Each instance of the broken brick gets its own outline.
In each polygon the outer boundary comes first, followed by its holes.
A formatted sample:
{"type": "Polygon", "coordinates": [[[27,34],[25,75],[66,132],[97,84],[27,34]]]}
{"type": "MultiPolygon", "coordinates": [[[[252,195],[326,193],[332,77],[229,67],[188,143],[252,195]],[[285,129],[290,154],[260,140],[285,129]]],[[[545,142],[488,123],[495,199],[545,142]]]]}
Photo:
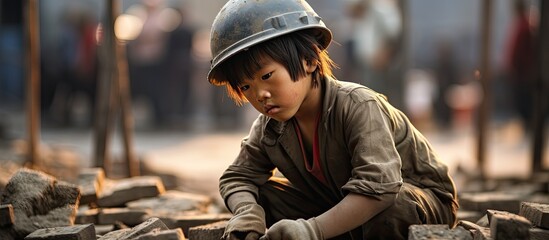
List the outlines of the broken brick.
{"type": "Polygon", "coordinates": [[[140,236],[135,240],[184,240],[186,239],[181,229],[179,228],[175,228],[177,229],[167,230],[154,230],[146,234],[140,236]]]}
{"type": "Polygon", "coordinates": [[[124,206],[128,202],[149,197],[155,197],[165,192],[164,186],[160,178],[156,176],[138,176],[140,177],[135,177],[118,180],[110,180],[106,179],[101,197],[97,201],[97,205],[101,207],[115,207],[124,206]]]}
{"type": "Polygon", "coordinates": [[[534,228],[530,228],[530,240],[545,240],[549,239],[549,230],[545,229],[538,228],[536,227],[532,227],[534,228]]]}
{"type": "Polygon", "coordinates": [[[156,229],[163,230],[168,230],[168,228],[160,219],[156,218],[150,218],[138,225],[132,228],[122,229],[110,232],[97,239],[100,240],[127,240],[136,238],[140,236],[148,233],[156,229]]]}
{"type": "Polygon", "coordinates": [[[15,218],[13,210],[13,206],[10,204],[2,204],[4,205],[0,205],[0,227],[2,227],[9,226],[13,224],[15,220],[15,218]]]}
{"type": "Polygon", "coordinates": [[[519,240],[526,240],[530,238],[529,230],[531,226],[530,221],[523,217],[518,215],[506,212],[498,211],[489,211],[488,217],[489,217],[491,235],[494,240],[510,239],[519,240]]]}
{"type": "Polygon", "coordinates": [[[15,218],[15,221],[12,227],[16,235],[15,238],[22,238],[38,229],[72,225],[75,219],[78,204],[79,204],[80,193],[77,186],[62,181],[58,181],[53,177],[44,173],[30,169],[22,168],[14,174],[6,186],[0,204],[12,204],[15,218]]]}
{"type": "Polygon", "coordinates": [[[473,240],[471,233],[460,226],[450,229],[448,225],[442,224],[424,224],[420,225],[411,225],[409,228],[409,233],[408,240],[434,239],[447,240],[454,239],[473,240]]]}
{"type": "Polygon", "coordinates": [[[202,225],[210,224],[216,222],[228,220],[232,217],[232,214],[211,214],[189,215],[181,216],[173,218],[167,220],[167,225],[171,228],[181,228],[186,236],[189,236],[189,228],[202,225]]]}
{"type": "Polygon", "coordinates": [[[189,239],[196,240],[216,240],[221,239],[223,235],[228,221],[218,221],[220,222],[215,222],[210,224],[202,225],[194,227],[189,228],[189,236],[188,234],[189,239]]]}
{"type": "Polygon", "coordinates": [[[535,226],[546,229],[549,229],[549,204],[544,204],[529,202],[522,202],[521,207],[519,215],[523,216],[531,222],[535,226]]]}
{"type": "Polygon", "coordinates": [[[81,191],[81,195],[80,204],[86,204],[96,202],[101,193],[105,176],[104,170],[101,168],[87,168],[81,170],[78,179],[78,184],[81,191]]]}
{"type": "Polygon", "coordinates": [[[47,228],[39,229],[28,235],[23,239],[28,240],[64,240],[68,239],[85,240],[95,240],[96,238],[94,226],[93,224],[86,224],[84,225],[77,225],[61,227],[47,228]]]}
{"type": "Polygon", "coordinates": [[[483,212],[490,209],[505,211],[512,213],[518,214],[520,207],[520,203],[523,201],[524,195],[515,194],[504,192],[481,192],[477,193],[461,193],[459,200],[460,208],[464,210],[483,212]]]}
{"type": "Polygon", "coordinates": [[[143,222],[144,218],[149,212],[145,210],[134,210],[126,208],[104,208],[99,211],[97,223],[105,225],[108,224],[113,224],[117,222],[121,222],[127,225],[134,226],[139,224],[143,222]]]}

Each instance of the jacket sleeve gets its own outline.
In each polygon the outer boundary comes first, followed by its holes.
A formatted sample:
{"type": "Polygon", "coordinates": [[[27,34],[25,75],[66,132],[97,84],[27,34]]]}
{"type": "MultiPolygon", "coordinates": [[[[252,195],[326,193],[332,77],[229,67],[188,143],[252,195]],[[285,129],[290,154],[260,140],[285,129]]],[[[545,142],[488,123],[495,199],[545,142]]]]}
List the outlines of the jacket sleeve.
{"type": "Polygon", "coordinates": [[[344,121],[346,125],[344,129],[348,147],[352,157],[351,159],[352,171],[349,181],[342,187],[342,191],[347,192],[352,192],[375,197],[381,199],[381,194],[392,193],[398,193],[402,184],[401,161],[399,154],[395,146],[392,130],[394,125],[389,116],[388,110],[382,107],[377,98],[373,97],[364,97],[357,94],[349,107],[346,115],[344,121]]]}
{"type": "Polygon", "coordinates": [[[257,199],[258,195],[258,187],[266,183],[273,174],[274,166],[265,153],[262,148],[261,141],[265,120],[260,117],[254,123],[251,128],[249,135],[242,140],[240,152],[234,161],[224,172],[220,178],[219,186],[221,197],[226,201],[229,196],[233,193],[241,191],[247,191],[252,193],[257,199]]]}

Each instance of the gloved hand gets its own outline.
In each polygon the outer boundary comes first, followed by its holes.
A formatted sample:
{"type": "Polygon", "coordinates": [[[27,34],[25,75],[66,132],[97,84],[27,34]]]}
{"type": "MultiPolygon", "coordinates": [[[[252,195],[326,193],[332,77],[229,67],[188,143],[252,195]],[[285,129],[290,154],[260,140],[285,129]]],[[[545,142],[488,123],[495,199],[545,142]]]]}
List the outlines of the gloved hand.
{"type": "Polygon", "coordinates": [[[292,220],[281,220],[276,223],[269,228],[264,236],[259,239],[261,240],[297,240],[301,239],[314,240],[324,240],[323,234],[319,226],[314,218],[311,218],[307,220],[302,219],[292,220]]]}
{"type": "Polygon", "coordinates": [[[234,206],[233,212],[234,216],[229,220],[225,229],[222,239],[229,240],[256,240],[265,233],[266,226],[265,219],[265,214],[263,208],[259,204],[251,202],[243,202],[234,206]]]}

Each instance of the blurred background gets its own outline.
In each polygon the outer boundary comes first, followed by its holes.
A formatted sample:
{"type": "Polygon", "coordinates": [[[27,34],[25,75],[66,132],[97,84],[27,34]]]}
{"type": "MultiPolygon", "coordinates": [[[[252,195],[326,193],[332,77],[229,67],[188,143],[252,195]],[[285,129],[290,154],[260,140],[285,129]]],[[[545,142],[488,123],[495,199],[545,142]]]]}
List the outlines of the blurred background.
{"type": "MultiPolygon", "coordinates": [[[[310,4],[334,33],[334,41],[328,51],[339,67],[334,74],[340,79],[364,84],[386,95],[391,103],[407,114],[418,129],[426,135],[457,176],[459,171],[473,174],[478,171],[479,112],[486,112],[484,165],[489,177],[529,177],[532,173],[534,105],[541,104],[546,115],[548,106],[547,89],[543,99],[535,98],[535,80],[539,69],[537,37],[544,31],[539,28],[541,0],[507,0],[491,1],[489,28],[484,19],[485,0],[344,0],[310,0],[310,4]],[[484,108],[480,108],[483,101],[490,103],[484,108]],[[483,39],[487,39],[487,48],[483,48],[483,39]],[[483,53],[487,60],[483,67],[483,53]],[[490,77],[483,84],[482,77],[490,77]]],[[[114,27],[120,45],[124,48],[128,75],[134,150],[140,161],[155,165],[161,170],[197,176],[208,176],[213,187],[222,169],[237,155],[240,140],[258,114],[248,104],[238,108],[225,94],[224,88],[214,87],[207,82],[206,76],[211,58],[209,47],[209,31],[215,15],[225,2],[218,0],[123,0],[114,27]]],[[[101,55],[98,40],[102,38],[101,26],[106,16],[106,6],[110,1],[86,0],[38,1],[40,51],[39,90],[39,143],[67,148],[74,152],[81,166],[93,166],[97,120],[103,116],[97,112],[100,95],[101,55]]],[[[0,0],[0,138],[5,149],[19,149],[29,134],[26,81],[29,71],[25,61],[25,1],[0,0]]],[[[118,140],[110,142],[115,162],[125,147],[118,140]]],[[[546,150],[542,152],[542,168],[549,169],[548,154],[546,150]]],[[[122,138],[118,124],[111,138],[122,138]]],[[[547,149],[547,136],[545,127],[543,148],[547,149]]]]}

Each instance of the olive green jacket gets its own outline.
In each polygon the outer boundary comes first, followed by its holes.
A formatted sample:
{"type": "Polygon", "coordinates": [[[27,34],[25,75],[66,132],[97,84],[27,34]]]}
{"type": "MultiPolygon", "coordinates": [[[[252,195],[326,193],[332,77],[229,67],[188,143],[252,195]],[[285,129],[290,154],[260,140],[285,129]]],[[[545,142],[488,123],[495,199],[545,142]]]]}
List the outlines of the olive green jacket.
{"type": "Polygon", "coordinates": [[[362,85],[327,78],[321,83],[324,91],[322,113],[318,130],[321,166],[328,183],[327,187],[307,171],[294,125],[291,121],[279,122],[261,114],[255,121],[248,136],[242,141],[240,153],[220,178],[220,193],[225,201],[230,194],[240,191],[249,191],[258,197],[258,187],[267,182],[276,168],[297,188],[315,199],[323,200],[330,204],[335,205],[349,192],[361,194],[381,199],[381,195],[388,193],[398,193],[403,182],[407,182],[422,188],[429,188],[443,201],[457,207],[455,186],[448,172],[447,166],[439,161],[439,156],[435,153],[425,137],[414,127],[403,113],[390,105],[383,96],[362,85]]]}

